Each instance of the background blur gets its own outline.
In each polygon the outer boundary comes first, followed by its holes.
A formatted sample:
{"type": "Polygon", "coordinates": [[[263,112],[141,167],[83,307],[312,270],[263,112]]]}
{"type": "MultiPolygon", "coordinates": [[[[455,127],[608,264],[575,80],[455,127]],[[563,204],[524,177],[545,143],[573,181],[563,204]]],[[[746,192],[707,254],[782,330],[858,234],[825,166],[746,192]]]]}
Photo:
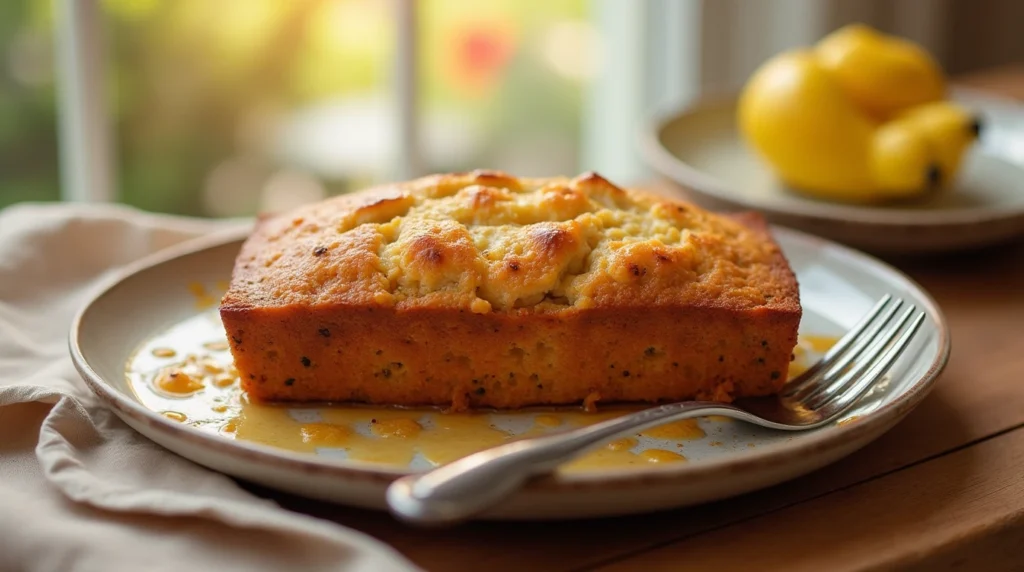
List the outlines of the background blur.
{"type": "MultiPolygon", "coordinates": [[[[647,173],[632,152],[635,129],[653,108],[704,92],[735,89],[760,62],[776,51],[812,41],[843,24],[858,20],[924,43],[953,75],[1024,60],[1024,2],[997,0],[494,0],[473,3],[455,0],[421,0],[416,3],[416,111],[422,172],[495,168],[521,175],[572,174],[591,167],[620,182],[642,180],[647,173]]],[[[398,142],[395,98],[396,11],[404,9],[402,0],[81,0],[99,4],[104,38],[104,95],[112,127],[114,195],[119,201],[148,210],[203,216],[233,216],[283,208],[389,179],[398,142]]],[[[2,0],[0,14],[0,208],[17,201],[60,200],[56,37],[62,2],[53,0],[2,0]]]]}

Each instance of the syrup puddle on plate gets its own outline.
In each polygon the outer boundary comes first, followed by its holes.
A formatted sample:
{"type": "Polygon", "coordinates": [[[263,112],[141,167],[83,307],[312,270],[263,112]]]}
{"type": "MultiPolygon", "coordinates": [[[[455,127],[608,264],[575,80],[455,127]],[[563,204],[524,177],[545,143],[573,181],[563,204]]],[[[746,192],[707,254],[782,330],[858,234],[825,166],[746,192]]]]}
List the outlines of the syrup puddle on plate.
{"type": "MultiPolygon", "coordinates": [[[[608,407],[591,414],[578,409],[535,409],[511,412],[443,413],[436,409],[409,409],[343,405],[287,406],[251,402],[241,390],[217,311],[208,310],[184,321],[146,342],[127,363],[127,379],[139,402],[167,418],[228,439],[244,440],[294,451],[419,470],[430,468],[508,441],[592,424],[633,411],[637,407],[608,407]]],[[[559,470],[572,471],[684,462],[688,447],[701,444],[722,449],[721,425],[732,422],[726,418],[706,418],[674,422],[615,440],[570,462],[559,470]]],[[[835,341],[833,337],[802,336],[791,365],[791,375],[798,375],[835,341]]],[[[748,448],[747,438],[735,448],[748,448]]]]}

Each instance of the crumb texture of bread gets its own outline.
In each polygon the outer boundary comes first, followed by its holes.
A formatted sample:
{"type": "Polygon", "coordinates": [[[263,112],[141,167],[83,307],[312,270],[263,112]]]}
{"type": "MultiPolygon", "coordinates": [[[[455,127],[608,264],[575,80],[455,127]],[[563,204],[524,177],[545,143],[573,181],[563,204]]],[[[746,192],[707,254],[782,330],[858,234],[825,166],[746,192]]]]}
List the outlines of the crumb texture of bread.
{"type": "Polygon", "coordinates": [[[699,397],[727,402],[738,396],[773,394],[784,382],[801,315],[796,279],[760,216],[722,216],[678,200],[620,188],[591,172],[575,178],[522,179],[493,171],[432,176],[337,197],[260,221],[237,258],[229,289],[221,304],[221,314],[246,391],[260,399],[294,401],[358,401],[382,404],[512,408],[533,405],[579,403],[589,396],[605,401],[664,401],[699,397]]]}

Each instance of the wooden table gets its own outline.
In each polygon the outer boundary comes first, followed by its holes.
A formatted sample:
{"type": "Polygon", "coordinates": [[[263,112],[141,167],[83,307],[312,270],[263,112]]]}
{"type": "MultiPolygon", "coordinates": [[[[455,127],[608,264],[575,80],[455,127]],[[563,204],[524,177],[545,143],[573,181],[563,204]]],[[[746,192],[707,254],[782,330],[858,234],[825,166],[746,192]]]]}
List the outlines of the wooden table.
{"type": "MultiPolygon", "coordinates": [[[[563,523],[473,524],[442,531],[424,531],[403,526],[382,513],[331,507],[260,490],[291,508],[330,519],[382,539],[428,570],[689,570],[877,570],[1024,570],[1024,255],[1024,242],[988,250],[923,260],[892,261],[936,296],[952,327],[953,350],[949,365],[928,399],[903,422],[874,443],[842,461],[803,478],[748,495],[695,508],[634,517],[563,523]]],[[[1024,99],[1024,66],[967,78],[964,83],[1024,99]]]]}

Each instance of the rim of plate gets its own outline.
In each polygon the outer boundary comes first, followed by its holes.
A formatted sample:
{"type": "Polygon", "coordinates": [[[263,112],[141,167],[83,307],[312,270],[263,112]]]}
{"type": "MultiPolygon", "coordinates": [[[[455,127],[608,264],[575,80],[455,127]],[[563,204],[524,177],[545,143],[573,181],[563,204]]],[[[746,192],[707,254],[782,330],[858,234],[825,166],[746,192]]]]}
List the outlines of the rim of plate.
{"type": "MultiPolygon", "coordinates": [[[[634,468],[617,468],[554,474],[529,482],[524,491],[537,490],[593,488],[626,488],[658,482],[710,476],[717,473],[733,473],[786,464],[803,457],[841,447],[847,442],[857,440],[900,419],[924,399],[948,361],[951,345],[949,327],[938,305],[922,287],[898,270],[871,256],[828,240],[784,227],[771,226],[774,235],[811,243],[817,249],[828,249],[837,259],[859,265],[876,266],[921,299],[923,308],[938,326],[938,352],[926,372],[909,387],[890,401],[852,423],[829,427],[801,438],[762,446],[735,456],[724,456],[695,463],[634,468]]],[[[199,431],[168,419],[143,405],[136,399],[99,375],[92,367],[82,350],[79,336],[82,323],[93,306],[121,283],[139,273],[175,259],[243,240],[250,231],[246,226],[210,234],[161,250],[126,266],[106,281],[75,315],[69,331],[69,348],[73,363],[90,389],[108,406],[164,435],[239,461],[273,465],[277,468],[311,474],[323,474],[349,479],[388,482],[413,471],[358,461],[327,459],[259,444],[227,439],[199,431]]]]}
{"type": "MultiPolygon", "coordinates": [[[[712,175],[697,168],[677,157],[662,143],[663,135],[670,124],[686,116],[708,110],[734,107],[739,94],[735,91],[708,94],[658,108],[643,121],[635,134],[636,144],[647,163],[662,175],[692,191],[754,210],[788,216],[794,215],[844,224],[854,223],[873,226],[914,227],[960,225],[969,225],[1024,217],[1024,202],[1012,208],[981,206],[941,209],[902,208],[897,210],[851,204],[815,202],[795,195],[792,201],[782,204],[745,195],[712,175]]],[[[1024,105],[1013,100],[970,89],[956,88],[950,93],[1005,112],[1016,112],[1024,122],[1024,105]]],[[[1015,165],[1024,173],[1024,166],[999,158],[1015,165]]]]}

